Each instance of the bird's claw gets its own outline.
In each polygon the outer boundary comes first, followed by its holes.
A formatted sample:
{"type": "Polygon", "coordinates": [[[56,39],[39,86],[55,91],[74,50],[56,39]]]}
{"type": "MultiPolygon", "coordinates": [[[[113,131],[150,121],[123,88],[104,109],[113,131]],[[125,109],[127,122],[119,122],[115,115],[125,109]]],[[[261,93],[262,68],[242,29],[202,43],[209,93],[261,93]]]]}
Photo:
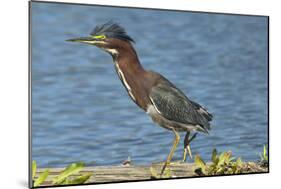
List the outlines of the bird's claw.
{"type": "Polygon", "coordinates": [[[193,159],[191,149],[189,144],[187,147],[187,149],[190,159],[193,159]]]}
{"type": "Polygon", "coordinates": [[[185,148],[184,147],[183,160],[181,161],[186,162],[187,149],[185,148]]]}
{"type": "Polygon", "coordinates": [[[190,159],[194,159],[193,158],[191,150],[190,145],[189,145],[185,147],[184,150],[183,158],[183,162],[186,162],[186,158],[187,154],[187,152],[190,158],[190,159]]]}
{"type": "Polygon", "coordinates": [[[165,171],[166,167],[170,165],[170,162],[165,162],[160,174],[161,175],[163,175],[164,171],[165,171]]]}
{"type": "Polygon", "coordinates": [[[190,159],[194,159],[193,158],[190,146],[191,141],[195,139],[197,134],[198,133],[193,134],[190,138],[187,138],[186,143],[184,148],[183,161],[184,163],[186,160],[187,152],[188,154],[190,158],[190,159]]]}

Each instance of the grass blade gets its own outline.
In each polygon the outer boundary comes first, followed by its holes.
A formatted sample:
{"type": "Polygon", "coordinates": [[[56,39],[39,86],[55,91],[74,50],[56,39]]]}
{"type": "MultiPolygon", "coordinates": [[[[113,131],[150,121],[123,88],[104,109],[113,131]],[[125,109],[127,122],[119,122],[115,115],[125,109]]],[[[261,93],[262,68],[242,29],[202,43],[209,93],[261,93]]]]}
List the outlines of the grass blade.
{"type": "Polygon", "coordinates": [[[67,177],[73,174],[77,173],[84,168],[84,163],[82,162],[78,162],[80,163],[73,163],[67,167],[53,180],[53,184],[59,184],[64,181],[67,177]]]}
{"type": "Polygon", "coordinates": [[[199,155],[196,155],[194,159],[196,165],[200,168],[201,168],[202,173],[205,174],[206,170],[206,164],[201,158],[199,155]]]}
{"type": "Polygon", "coordinates": [[[39,177],[36,179],[34,183],[34,187],[40,186],[46,179],[48,177],[49,173],[49,169],[47,169],[42,173],[41,173],[39,177]]]}
{"type": "Polygon", "coordinates": [[[33,180],[36,174],[37,166],[37,165],[35,160],[33,160],[32,163],[32,178],[33,180]]]}
{"type": "Polygon", "coordinates": [[[242,159],[240,157],[236,160],[236,164],[238,167],[242,167],[243,165],[242,159]]]}
{"type": "Polygon", "coordinates": [[[229,160],[231,156],[231,152],[230,151],[228,152],[224,152],[220,154],[219,159],[218,166],[224,165],[226,162],[228,165],[229,161],[229,160]]]}
{"type": "Polygon", "coordinates": [[[263,157],[265,161],[268,161],[267,150],[266,145],[264,145],[263,153],[263,157]]]}
{"type": "Polygon", "coordinates": [[[215,147],[212,152],[212,162],[214,162],[214,164],[217,160],[217,151],[215,147]]]}

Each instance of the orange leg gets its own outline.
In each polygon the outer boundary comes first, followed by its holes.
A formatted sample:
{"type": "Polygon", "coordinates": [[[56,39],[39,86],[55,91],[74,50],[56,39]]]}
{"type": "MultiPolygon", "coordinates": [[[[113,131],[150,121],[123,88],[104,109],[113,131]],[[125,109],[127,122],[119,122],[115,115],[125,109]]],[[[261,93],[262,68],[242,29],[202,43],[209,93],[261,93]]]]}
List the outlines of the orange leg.
{"type": "Polygon", "coordinates": [[[161,172],[161,176],[163,174],[166,168],[170,163],[172,159],[174,152],[175,151],[180,139],[180,135],[176,132],[174,128],[172,128],[173,133],[175,134],[175,138],[173,144],[173,146],[164,165],[161,172]]]}

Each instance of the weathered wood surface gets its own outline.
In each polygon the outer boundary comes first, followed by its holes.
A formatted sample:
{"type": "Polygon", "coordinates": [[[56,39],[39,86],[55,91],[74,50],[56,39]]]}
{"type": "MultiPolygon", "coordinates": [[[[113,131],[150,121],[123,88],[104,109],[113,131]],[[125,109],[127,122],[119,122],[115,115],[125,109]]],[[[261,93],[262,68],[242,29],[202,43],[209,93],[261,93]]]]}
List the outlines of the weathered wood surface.
{"type": "MultiPolygon", "coordinates": [[[[93,174],[90,178],[86,183],[95,183],[118,182],[122,181],[143,180],[150,180],[152,175],[150,170],[151,166],[157,173],[161,173],[162,164],[154,164],[147,166],[136,166],[132,165],[126,166],[122,165],[118,166],[107,166],[85,167],[81,172],[80,170],[79,174],[73,175],[74,177],[80,175],[84,173],[93,172],[93,174]]],[[[192,177],[198,176],[194,171],[196,168],[195,164],[187,163],[172,163],[170,166],[171,174],[171,178],[192,177]]],[[[47,179],[42,185],[45,186],[52,185],[51,180],[59,174],[64,168],[49,168],[49,175],[47,179]]],[[[249,172],[268,172],[268,168],[258,168],[256,169],[249,172]]],[[[36,174],[36,178],[37,176],[46,169],[38,169],[36,174]]]]}

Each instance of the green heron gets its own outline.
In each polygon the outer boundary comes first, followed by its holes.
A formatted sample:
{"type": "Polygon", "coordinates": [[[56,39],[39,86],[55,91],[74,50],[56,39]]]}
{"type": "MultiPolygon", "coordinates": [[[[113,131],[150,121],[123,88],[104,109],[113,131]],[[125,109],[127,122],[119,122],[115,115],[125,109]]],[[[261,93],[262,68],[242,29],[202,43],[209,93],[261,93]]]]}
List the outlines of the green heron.
{"type": "Polygon", "coordinates": [[[88,37],[83,37],[66,40],[73,42],[79,42],[93,45],[101,49],[110,54],[113,58],[114,65],[117,73],[120,79],[132,100],[151,117],[153,121],[164,128],[172,131],[175,136],[173,146],[162,169],[161,174],[162,174],[171,161],[175,150],[180,139],[178,132],[186,132],[184,143],[183,161],[186,160],[187,151],[192,160],[192,154],[190,148],[190,142],[196,137],[197,131],[208,134],[208,130],[210,130],[210,122],[212,119],[212,115],[207,110],[197,103],[191,100],[179,89],[162,75],[152,71],[145,70],[140,63],[138,56],[133,46],[134,41],[119,24],[109,22],[95,27],[88,37]],[[190,132],[195,132],[191,137],[190,132]]]}

